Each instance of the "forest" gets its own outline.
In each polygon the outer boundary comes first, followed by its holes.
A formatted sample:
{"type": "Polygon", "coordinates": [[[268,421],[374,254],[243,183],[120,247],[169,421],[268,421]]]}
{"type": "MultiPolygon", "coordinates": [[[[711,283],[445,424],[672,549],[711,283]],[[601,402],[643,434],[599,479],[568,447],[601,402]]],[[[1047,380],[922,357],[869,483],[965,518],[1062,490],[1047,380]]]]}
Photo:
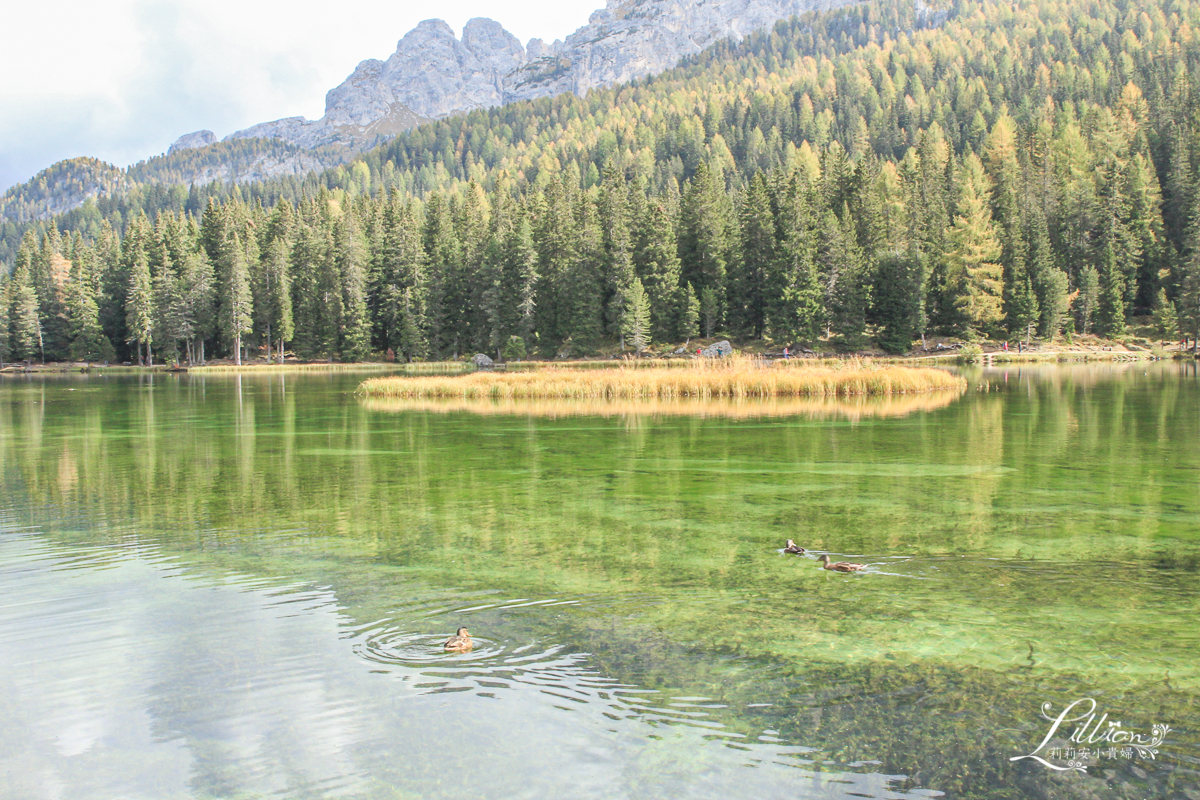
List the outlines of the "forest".
{"type": "Polygon", "coordinates": [[[202,359],[292,354],[304,359],[445,358],[480,351],[502,357],[587,355],[606,345],[633,349],[717,334],[854,351],[872,343],[891,353],[906,352],[925,334],[1029,340],[1092,332],[1120,338],[1130,317],[1151,314],[1162,338],[1197,334],[1200,324],[1200,192],[1196,176],[1200,5],[1188,1],[1030,0],[1013,4],[961,0],[935,13],[899,0],[881,1],[789,20],[740,42],[721,43],[664,74],[588,94],[516,103],[422,125],[344,165],[302,178],[189,187],[135,180],[124,190],[43,222],[5,225],[2,246],[14,254],[11,276],[0,287],[0,356],[6,359],[202,359]]]}

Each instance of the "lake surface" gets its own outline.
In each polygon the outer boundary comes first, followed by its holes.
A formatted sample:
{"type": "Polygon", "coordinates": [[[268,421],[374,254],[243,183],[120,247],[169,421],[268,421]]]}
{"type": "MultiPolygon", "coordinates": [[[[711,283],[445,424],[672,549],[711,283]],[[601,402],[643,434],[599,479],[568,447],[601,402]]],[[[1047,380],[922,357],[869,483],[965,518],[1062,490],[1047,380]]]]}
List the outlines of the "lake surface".
{"type": "Polygon", "coordinates": [[[881,403],[631,408],[388,406],[355,397],[356,375],[11,377],[0,381],[0,798],[125,798],[1184,798],[1200,800],[1200,387],[1194,362],[990,369],[965,396],[881,403]],[[779,551],[787,538],[837,559],[868,563],[864,574],[840,575],[779,551]],[[1054,726],[1047,716],[1082,717],[1090,698],[1104,743],[1069,742],[1083,719],[1054,726]],[[1170,728],[1151,751],[1114,743],[1114,729],[1150,738],[1155,724],[1170,728]],[[439,645],[462,624],[476,637],[471,654],[445,654],[439,645]]]}

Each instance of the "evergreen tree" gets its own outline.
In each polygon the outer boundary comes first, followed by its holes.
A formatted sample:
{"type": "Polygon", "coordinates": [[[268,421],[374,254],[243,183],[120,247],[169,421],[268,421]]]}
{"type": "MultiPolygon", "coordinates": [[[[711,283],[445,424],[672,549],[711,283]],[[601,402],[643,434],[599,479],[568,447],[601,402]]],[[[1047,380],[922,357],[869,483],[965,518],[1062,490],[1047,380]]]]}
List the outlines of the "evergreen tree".
{"type": "Polygon", "coordinates": [[[126,297],[126,328],[129,337],[128,342],[134,346],[139,365],[153,366],[153,357],[151,347],[153,338],[154,316],[154,298],[148,256],[140,246],[133,254],[129,269],[129,285],[126,297]]]}
{"type": "Polygon", "coordinates": [[[337,257],[337,267],[340,279],[342,317],[339,324],[340,332],[339,352],[342,359],[348,361],[360,361],[366,359],[370,351],[370,323],[367,304],[367,250],[353,215],[347,214],[336,224],[334,246],[337,257]]]}
{"type": "Polygon", "coordinates": [[[12,299],[10,295],[11,282],[6,275],[0,274],[0,368],[4,366],[5,361],[10,360],[12,355],[10,331],[11,325],[11,311],[12,299]]]}
{"type": "Polygon", "coordinates": [[[882,327],[877,339],[880,348],[889,353],[900,354],[907,352],[912,346],[913,339],[918,333],[921,300],[923,292],[920,258],[915,252],[903,253],[892,252],[884,255],[878,260],[874,285],[875,306],[874,313],[882,327]]]}
{"type": "Polygon", "coordinates": [[[730,284],[730,323],[737,332],[758,338],[763,336],[766,327],[767,283],[776,256],[775,223],[765,178],[760,174],[753,176],[742,200],[739,216],[740,234],[739,260],[736,277],[730,284]]]}
{"type": "Polygon", "coordinates": [[[1098,303],[1100,290],[1100,281],[1099,274],[1093,266],[1089,265],[1084,267],[1080,273],[1077,298],[1075,305],[1077,330],[1085,335],[1091,332],[1093,321],[1098,303]]]}
{"type": "Polygon", "coordinates": [[[643,352],[652,341],[651,309],[649,297],[645,291],[639,278],[635,278],[630,288],[625,312],[623,316],[623,332],[627,345],[639,353],[643,352]]]}
{"type": "Polygon", "coordinates": [[[841,220],[831,211],[826,212],[819,231],[818,255],[823,283],[829,333],[839,335],[843,346],[849,348],[859,348],[865,343],[866,315],[870,300],[870,286],[865,258],[858,244],[856,232],[845,204],[843,210],[844,215],[841,220]]]}
{"type": "Polygon", "coordinates": [[[252,297],[247,255],[240,236],[236,231],[226,232],[218,248],[218,268],[221,290],[219,298],[218,324],[221,337],[232,356],[236,365],[241,365],[243,338],[252,331],[252,297]]]}
{"type": "Polygon", "coordinates": [[[712,321],[709,328],[718,323],[724,311],[729,243],[730,212],[721,174],[706,161],[702,161],[683,192],[680,213],[680,232],[678,248],[681,265],[681,281],[694,287],[700,294],[701,313],[712,321]],[[710,306],[706,306],[703,299],[707,288],[710,306]]]}
{"type": "Polygon", "coordinates": [[[960,174],[960,193],[952,230],[949,234],[949,249],[947,253],[948,285],[963,324],[972,331],[981,332],[994,328],[1002,318],[1003,275],[1001,265],[997,263],[1001,250],[995,232],[990,210],[984,200],[982,190],[985,179],[982,165],[977,156],[971,155],[964,161],[960,174]]]}
{"type": "Polygon", "coordinates": [[[782,230],[766,291],[768,323],[773,337],[778,341],[816,341],[823,310],[821,304],[821,288],[817,272],[817,237],[813,222],[813,205],[815,201],[806,182],[793,175],[778,202],[777,230],[782,230]]]}
{"type": "Polygon", "coordinates": [[[278,350],[279,364],[284,363],[285,343],[294,337],[294,325],[291,289],[291,268],[290,259],[291,247],[285,237],[281,235],[271,240],[266,249],[264,265],[261,274],[265,285],[262,292],[265,306],[262,317],[269,361],[271,357],[273,336],[278,350]]]}
{"type": "Polygon", "coordinates": [[[608,164],[605,170],[598,203],[598,210],[604,255],[603,278],[605,295],[603,301],[605,332],[620,336],[624,347],[623,322],[628,296],[636,273],[633,260],[633,244],[630,223],[629,190],[623,172],[608,164]]]}
{"type": "Polygon", "coordinates": [[[13,355],[16,359],[29,361],[43,358],[43,343],[39,312],[39,306],[28,264],[19,261],[11,282],[11,305],[12,347],[13,355]]]}
{"type": "Polygon", "coordinates": [[[1164,289],[1160,289],[1157,296],[1153,316],[1155,332],[1161,340],[1175,340],[1179,333],[1179,321],[1174,304],[1168,299],[1164,289]]]}
{"type": "Polygon", "coordinates": [[[668,341],[678,338],[680,333],[680,287],[681,269],[675,232],[675,223],[665,202],[651,202],[646,215],[639,221],[635,257],[636,269],[650,303],[652,331],[655,338],[668,341]]]}

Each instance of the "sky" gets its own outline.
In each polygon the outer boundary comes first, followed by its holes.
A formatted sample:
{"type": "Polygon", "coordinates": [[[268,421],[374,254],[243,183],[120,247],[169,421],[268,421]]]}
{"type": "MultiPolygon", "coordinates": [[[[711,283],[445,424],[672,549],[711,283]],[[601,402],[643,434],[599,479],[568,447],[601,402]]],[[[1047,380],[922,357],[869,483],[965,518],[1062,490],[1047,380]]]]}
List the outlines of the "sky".
{"type": "Polygon", "coordinates": [[[399,39],[423,19],[440,16],[459,34],[468,19],[482,15],[496,20],[521,40],[563,38],[582,25],[603,0],[442,0],[436,4],[406,0],[342,0],[338,3],[262,0],[45,0],[8,4],[0,38],[0,191],[30,178],[58,160],[91,155],[122,167],[164,152],[182,134],[207,128],[220,137],[256,123],[297,115],[315,119],[323,115],[325,93],[343,81],[360,61],[369,58],[387,59],[399,39]]]}

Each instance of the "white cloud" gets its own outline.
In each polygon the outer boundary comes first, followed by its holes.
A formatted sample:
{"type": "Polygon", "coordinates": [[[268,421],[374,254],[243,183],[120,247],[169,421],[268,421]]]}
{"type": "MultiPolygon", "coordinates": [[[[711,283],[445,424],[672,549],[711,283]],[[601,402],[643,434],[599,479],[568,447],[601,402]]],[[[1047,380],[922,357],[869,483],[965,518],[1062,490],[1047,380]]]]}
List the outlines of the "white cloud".
{"type": "Polygon", "coordinates": [[[491,16],[526,43],[531,37],[562,38],[583,24],[602,0],[519,2],[515,0],[449,0],[436,4],[379,0],[351,0],[338,4],[268,0],[62,0],[20,4],[7,11],[0,33],[0,161],[0,189],[25,180],[57,160],[87,154],[123,166],[164,151],[178,135],[207,127],[221,136],[253,124],[287,116],[321,117],[326,92],[341,82],[362,59],[388,57],[399,39],[421,20],[438,15],[458,31],[472,16],[491,16]]]}

